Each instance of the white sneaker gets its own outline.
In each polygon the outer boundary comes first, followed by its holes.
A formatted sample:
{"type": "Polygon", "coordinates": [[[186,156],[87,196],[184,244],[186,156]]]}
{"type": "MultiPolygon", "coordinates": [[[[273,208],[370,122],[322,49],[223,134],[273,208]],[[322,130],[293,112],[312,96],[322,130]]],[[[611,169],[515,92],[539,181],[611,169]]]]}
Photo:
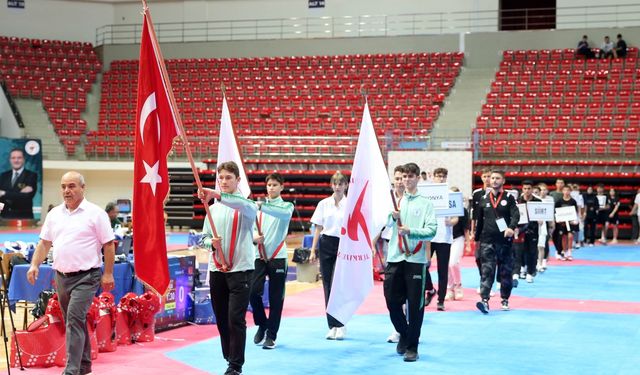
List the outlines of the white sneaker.
{"type": "Polygon", "coordinates": [[[338,327],[334,329],[336,329],[335,340],[342,340],[345,338],[346,332],[346,327],[342,326],[344,327],[338,327]]]}
{"type": "Polygon", "coordinates": [[[391,333],[387,339],[387,342],[390,343],[398,343],[400,338],[400,334],[399,333],[394,331],[392,334],[391,333]]]}
{"type": "Polygon", "coordinates": [[[532,275],[531,274],[527,274],[526,277],[526,282],[529,283],[533,283],[534,279],[532,275]]]}
{"type": "Polygon", "coordinates": [[[519,278],[518,274],[513,274],[513,280],[517,280],[519,278]]]}
{"type": "Polygon", "coordinates": [[[445,300],[448,301],[453,299],[454,297],[454,293],[453,289],[447,289],[447,292],[445,296],[445,300]]]}
{"type": "Polygon", "coordinates": [[[547,266],[547,260],[545,259],[543,259],[542,264],[542,271],[544,272],[546,270],[547,266]]]}
{"type": "Polygon", "coordinates": [[[326,336],[326,339],[329,340],[335,340],[336,338],[337,332],[337,328],[335,327],[329,330],[326,336]]]}
{"type": "Polygon", "coordinates": [[[464,295],[463,290],[461,285],[457,285],[459,286],[454,287],[454,299],[457,300],[462,300],[464,295]]]}
{"type": "Polygon", "coordinates": [[[477,290],[477,294],[480,294],[481,292],[481,287],[478,287],[477,290]]]}
{"type": "Polygon", "coordinates": [[[556,259],[561,261],[565,261],[566,259],[564,255],[558,254],[556,253],[555,255],[556,259]]]}

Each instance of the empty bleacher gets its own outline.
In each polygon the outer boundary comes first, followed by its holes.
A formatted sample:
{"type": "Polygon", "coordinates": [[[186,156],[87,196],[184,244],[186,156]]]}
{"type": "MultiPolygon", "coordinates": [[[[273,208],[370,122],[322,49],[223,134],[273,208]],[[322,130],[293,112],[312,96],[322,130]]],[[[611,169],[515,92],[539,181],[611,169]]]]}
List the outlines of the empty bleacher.
{"type": "MultiPolygon", "coordinates": [[[[423,136],[428,133],[439,114],[440,108],[459,74],[463,57],[462,53],[403,53],[393,54],[251,58],[185,59],[167,60],[167,66],[175,95],[192,149],[199,157],[207,157],[217,148],[216,137],[219,126],[223,85],[242,152],[247,157],[349,157],[353,154],[362,114],[363,102],[361,87],[367,92],[373,122],[380,135],[387,133],[398,135],[423,136]]],[[[100,116],[97,130],[87,133],[87,157],[130,158],[134,133],[138,64],[136,60],[113,61],[103,78],[100,116]]],[[[184,155],[183,147],[176,147],[176,158],[184,155]]]]}
{"type": "Polygon", "coordinates": [[[96,76],[101,70],[101,65],[91,43],[54,40],[45,40],[0,36],[0,77],[6,84],[13,97],[40,99],[67,154],[74,154],[81,137],[86,132],[87,124],[81,117],[81,113],[86,109],[87,94],[96,80],[96,76]]]}
{"type": "Polygon", "coordinates": [[[476,124],[480,157],[486,159],[509,156],[550,159],[578,156],[582,158],[600,159],[604,158],[615,159],[640,156],[638,137],[640,128],[640,67],[637,60],[638,48],[630,48],[626,58],[596,60],[577,57],[573,49],[555,50],[505,51],[496,76],[476,124]]]}

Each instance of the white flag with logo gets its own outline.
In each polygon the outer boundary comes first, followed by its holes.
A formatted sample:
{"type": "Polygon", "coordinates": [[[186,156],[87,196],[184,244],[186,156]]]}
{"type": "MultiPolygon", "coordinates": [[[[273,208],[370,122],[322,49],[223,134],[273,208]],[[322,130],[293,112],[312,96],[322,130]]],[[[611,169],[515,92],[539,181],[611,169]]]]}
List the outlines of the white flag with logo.
{"type": "MultiPolygon", "coordinates": [[[[217,159],[217,166],[224,162],[233,161],[238,165],[240,174],[240,181],[238,188],[243,197],[247,198],[251,193],[247,177],[243,165],[231,120],[230,114],[225,96],[223,96],[223,101],[221,123],[219,135],[219,139],[217,159]]],[[[216,179],[216,189],[219,190],[218,183],[216,179]]]]}
{"type": "Polygon", "coordinates": [[[362,122],[355,155],[348,191],[346,210],[342,227],[338,253],[327,312],[345,325],[365,299],[373,286],[372,257],[374,247],[372,241],[383,228],[393,207],[389,192],[390,183],[369,112],[368,103],[365,103],[362,122]]]}

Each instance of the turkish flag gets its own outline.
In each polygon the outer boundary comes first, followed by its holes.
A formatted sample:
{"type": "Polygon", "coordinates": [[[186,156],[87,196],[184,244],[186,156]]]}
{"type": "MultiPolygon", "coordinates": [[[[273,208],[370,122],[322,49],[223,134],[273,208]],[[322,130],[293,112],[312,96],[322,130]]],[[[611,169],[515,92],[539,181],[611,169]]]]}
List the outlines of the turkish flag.
{"type": "Polygon", "coordinates": [[[166,70],[158,45],[148,11],[145,11],[142,31],[138,83],[137,114],[134,158],[133,219],[133,239],[136,276],[147,286],[162,295],[166,292],[169,282],[164,214],[164,202],[169,190],[167,159],[174,137],[179,133],[177,125],[177,109],[172,106],[170,98],[171,89],[170,84],[163,74],[166,70]]]}

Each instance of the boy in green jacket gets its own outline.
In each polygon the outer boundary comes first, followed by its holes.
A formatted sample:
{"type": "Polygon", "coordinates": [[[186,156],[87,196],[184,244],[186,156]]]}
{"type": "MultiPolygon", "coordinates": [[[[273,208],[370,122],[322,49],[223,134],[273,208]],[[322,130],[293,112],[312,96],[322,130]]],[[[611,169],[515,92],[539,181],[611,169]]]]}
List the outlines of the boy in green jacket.
{"type": "Polygon", "coordinates": [[[418,193],[417,187],[420,177],[420,168],[414,163],[409,163],[404,166],[403,177],[405,192],[397,211],[391,212],[389,226],[393,227],[388,249],[387,260],[387,267],[385,271],[384,294],[391,321],[396,331],[400,333],[400,339],[397,345],[397,353],[403,355],[406,362],[412,362],[418,360],[418,354],[417,350],[424,312],[425,296],[425,286],[428,257],[426,253],[426,242],[430,241],[436,233],[437,225],[433,205],[429,200],[418,193]],[[404,312],[402,306],[407,301],[407,316],[404,312]]]}
{"type": "Polygon", "coordinates": [[[277,334],[280,324],[285,294],[285,286],[287,275],[287,250],[285,240],[288,233],[289,224],[295,206],[290,202],[285,202],[280,195],[284,187],[284,178],[278,173],[271,173],[265,179],[268,198],[264,203],[257,201],[260,211],[257,218],[254,234],[254,242],[257,246],[256,250],[255,269],[252,281],[250,300],[255,325],[259,328],[253,340],[256,345],[262,345],[263,349],[273,349],[276,345],[277,334]],[[267,318],[262,300],[265,280],[267,274],[269,279],[269,317],[267,318]]]}
{"type": "Polygon", "coordinates": [[[234,162],[224,162],[217,167],[217,175],[220,191],[202,188],[197,194],[204,204],[215,198],[219,201],[209,207],[215,228],[210,227],[209,219],[205,219],[202,242],[203,248],[211,248],[212,252],[209,264],[211,301],[220,335],[223,356],[229,362],[225,375],[241,375],[244,362],[246,335],[246,312],[249,301],[251,277],[254,267],[255,254],[253,242],[253,228],[258,210],[256,203],[243,197],[237,188],[240,181],[238,165],[234,162]]]}

